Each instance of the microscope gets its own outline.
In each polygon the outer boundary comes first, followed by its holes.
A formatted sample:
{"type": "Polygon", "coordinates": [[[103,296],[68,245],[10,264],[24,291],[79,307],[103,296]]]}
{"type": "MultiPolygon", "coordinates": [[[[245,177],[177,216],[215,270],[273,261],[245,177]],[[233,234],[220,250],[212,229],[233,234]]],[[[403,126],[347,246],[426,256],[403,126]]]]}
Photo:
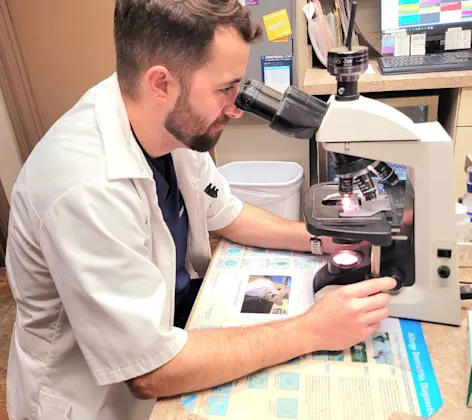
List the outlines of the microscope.
{"type": "MultiPolygon", "coordinates": [[[[456,251],[455,206],[452,139],[438,122],[416,123],[399,111],[383,103],[358,94],[358,78],[368,68],[368,48],[361,46],[351,47],[348,34],[347,46],[333,49],[328,53],[328,71],[337,80],[337,89],[327,102],[307,94],[293,86],[281,93],[254,79],[246,80],[236,100],[237,107],[267,121],[272,129],[286,136],[299,139],[314,139],[331,155],[331,167],[338,180],[312,185],[306,196],[303,208],[307,230],[313,235],[332,237],[336,244],[361,244],[356,250],[342,250],[329,257],[326,265],[315,274],[313,288],[315,295],[326,286],[346,285],[377,277],[393,277],[397,283],[394,290],[387,291],[393,296],[389,307],[389,316],[458,326],[461,322],[461,310],[456,251]],[[394,164],[407,167],[406,180],[400,180],[396,173],[394,164]]],[[[352,33],[352,14],[348,33],[352,33]]]]}

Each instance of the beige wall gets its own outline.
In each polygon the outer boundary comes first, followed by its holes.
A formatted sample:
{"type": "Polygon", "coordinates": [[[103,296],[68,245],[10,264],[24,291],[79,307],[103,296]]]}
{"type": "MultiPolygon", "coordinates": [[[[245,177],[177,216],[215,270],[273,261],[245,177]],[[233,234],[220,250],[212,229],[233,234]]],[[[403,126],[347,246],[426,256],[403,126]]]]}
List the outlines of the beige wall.
{"type": "Polygon", "coordinates": [[[0,91],[0,174],[0,178],[6,193],[8,200],[10,201],[11,190],[21,168],[22,162],[9,116],[7,110],[3,96],[0,91]]]}
{"type": "Polygon", "coordinates": [[[41,123],[45,131],[75,103],[94,84],[107,77],[114,71],[115,63],[113,37],[113,22],[114,0],[82,0],[78,1],[48,0],[35,1],[27,0],[7,0],[10,15],[41,123]]]}

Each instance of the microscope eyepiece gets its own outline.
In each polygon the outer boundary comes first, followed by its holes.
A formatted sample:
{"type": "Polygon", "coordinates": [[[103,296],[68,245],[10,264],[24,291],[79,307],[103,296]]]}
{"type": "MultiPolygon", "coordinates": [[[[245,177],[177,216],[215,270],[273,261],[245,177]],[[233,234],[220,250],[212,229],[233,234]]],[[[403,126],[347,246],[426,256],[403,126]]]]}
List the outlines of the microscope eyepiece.
{"type": "Polygon", "coordinates": [[[320,126],[329,106],[326,102],[318,98],[311,96],[292,86],[288,87],[283,94],[259,81],[251,79],[247,79],[243,85],[235,101],[235,105],[240,109],[261,118],[269,123],[270,128],[286,136],[302,139],[310,139],[316,132],[320,126]]]}
{"type": "Polygon", "coordinates": [[[283,99],[283,95],[277,91],[266,86],[262,82],[250,79],[248,79],[241,89],[236,99],[235,105],[241,110],[252,113],[270,123],[273,119],[277,112],[281,102],[283,99]]]}

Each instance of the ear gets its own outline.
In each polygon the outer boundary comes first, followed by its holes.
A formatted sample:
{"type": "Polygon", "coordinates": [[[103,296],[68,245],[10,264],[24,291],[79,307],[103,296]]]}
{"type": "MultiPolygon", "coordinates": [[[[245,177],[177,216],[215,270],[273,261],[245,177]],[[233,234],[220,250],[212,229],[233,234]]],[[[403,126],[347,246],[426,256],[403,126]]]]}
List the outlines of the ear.
{"type": "Polygon", "coordinates": [[[172,77],[169,71],[166,67],[162,66],[152,66],[146,73],[144,79],[149,92],[157,101],[161,102],[165,102],[168,100],[169,90],[169,84],[171,81],[172,77]]]}

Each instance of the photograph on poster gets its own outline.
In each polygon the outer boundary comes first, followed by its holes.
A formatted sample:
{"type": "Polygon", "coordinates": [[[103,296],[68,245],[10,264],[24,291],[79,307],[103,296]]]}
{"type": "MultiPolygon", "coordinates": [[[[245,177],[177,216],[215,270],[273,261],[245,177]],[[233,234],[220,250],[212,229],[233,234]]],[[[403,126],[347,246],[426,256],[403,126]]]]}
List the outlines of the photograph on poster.
{"type": "Polygon", "coordinates": [[[243,314],[262,314],[285,315],[289,314],[290,290],[292,280],[291,276],[267,275],[249,275],[248,281],[244,293],[244,297],[240,312],[243,314]]]}

